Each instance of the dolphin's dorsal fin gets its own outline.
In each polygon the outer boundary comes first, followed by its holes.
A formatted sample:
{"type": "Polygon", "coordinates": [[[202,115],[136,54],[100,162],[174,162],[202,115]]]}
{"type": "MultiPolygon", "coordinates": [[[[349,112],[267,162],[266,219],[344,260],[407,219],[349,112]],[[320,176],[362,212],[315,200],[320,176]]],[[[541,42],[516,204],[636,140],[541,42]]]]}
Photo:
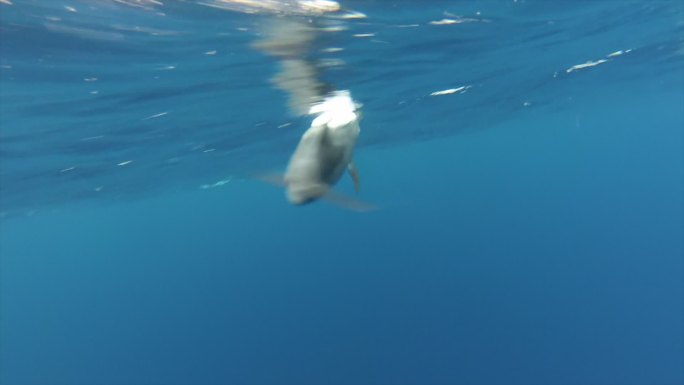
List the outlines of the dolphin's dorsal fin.
{"type": "Polygon", "coordinates": [[[351,161],[350,161],[347,167],[349,174],[350,175],[352,179],[354,184],[355,190],[358,193],[360,190],[360,178],[358,170],[353,160],[351,161]]]}

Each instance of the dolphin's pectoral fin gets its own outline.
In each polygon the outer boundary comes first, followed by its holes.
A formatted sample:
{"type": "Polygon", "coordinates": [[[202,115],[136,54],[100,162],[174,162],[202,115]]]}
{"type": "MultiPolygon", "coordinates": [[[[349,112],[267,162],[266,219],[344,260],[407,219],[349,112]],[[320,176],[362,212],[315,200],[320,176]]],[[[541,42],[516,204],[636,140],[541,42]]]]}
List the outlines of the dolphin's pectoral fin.
{"type": "Polygon", "coordinates": [[[378,208],[372,204],[358,200],[352,197],[347,196],[333,190],[329,190],[327,194],[322,197],[322,201],[323,200],[348,210],[359,212],[367,212],[372,211],[378,208]]]}
{"type": "Polygon", "coordinates": [[[281,174],[269,173],[267,174],[259,174],[252,176],[256,179],[269,184],[280,187],[286,187],[285,177],[281,174]]]}
{"type": "Polygon", "coordinates": [[[355,189],[357,193],[360,191],[360,177],[359,172],[353,161],[352,161],[348,164],[347,168],[349,173],[353,181],[355,189]]]}

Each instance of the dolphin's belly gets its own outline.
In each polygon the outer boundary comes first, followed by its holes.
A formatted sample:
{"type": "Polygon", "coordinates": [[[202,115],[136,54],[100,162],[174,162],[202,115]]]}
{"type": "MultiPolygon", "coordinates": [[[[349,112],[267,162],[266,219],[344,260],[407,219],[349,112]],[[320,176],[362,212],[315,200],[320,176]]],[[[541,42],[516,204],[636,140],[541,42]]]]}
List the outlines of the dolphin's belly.
{"type": "Polygon", "coordinates": [[[289,184],[320,179],[320,166],[321,142],[320,137],[323,133],[323,129],[317,127],[313,127],[304,134],[295,151],[291,156],[285,176],[285,181],[289,184]]]}
{"type": "Polygon", "coordinates": [[[294,204],[302,204],[310,202],[326,194],[330,186],[321,178],[322,168],[323,166],[320,161],[322,152],[321,143],[322,128],[318,127],[312,127],[305,133],[291,157],[284,178],[286,186],[288,200],[294,204]]]}
{"type": "Polygon", "coordinates": [[[350,160],[343,148],[330,146],[318,141],[307,141],[301,143],[291,158],[285,177],[287,183],[317,183],[334,184],[341,178],[350,160]]]}
{"type": "Polygon", "coordinates": [[[344,147],[334,146],[327,145],[329,146],[321,146],[319,153],[320,173],[319,178],[326,183],[331,186],[337,183],[341,178],[347,168],[347,166],[351,160],[351,157],[344,147]]]}

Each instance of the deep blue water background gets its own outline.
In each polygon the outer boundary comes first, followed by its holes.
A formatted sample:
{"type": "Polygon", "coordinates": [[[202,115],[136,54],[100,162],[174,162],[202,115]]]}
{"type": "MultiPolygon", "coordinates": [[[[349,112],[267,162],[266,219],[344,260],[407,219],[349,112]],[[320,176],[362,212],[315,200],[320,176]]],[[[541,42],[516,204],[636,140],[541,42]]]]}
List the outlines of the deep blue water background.
{"type": "MultiPolygon", "coordinates": [[[[684,5],[678,1],[350,1],[342,3],[369,16],[348,22],[348,30],[325,36],[322,46],[345,48],[334,56],[347,63],[323,75],[364,104],[362,134],[356,156],[363,180],[362,199],[378,204],[379,210],[359,215],[322,202],[306,207],[289,207],[280,190],[249,179],[251,173],[282,168],[309,120],[289,116],[284,95],[268,83],[278,64],[248,46],[262,17],[214,9],[194,2],[167,2],[148,11],[107,1],[18,1],[0,5],[0,384],[680,384],[684,382],[684,5]],[[567,72],[572,66],[601,59],[618,50],[629,51],[593,67],[567,72]],[[429,25],[453,13],[476,21],[449,25],[429,25]],[[466,93],[430,97],[430,92],[470,85],[466,93]],[[232,178],[230,182],[214,188],[200,187],[232,178]]],[[[344,179],[338,189],[349,193],[351,183],[344,179]]]]}

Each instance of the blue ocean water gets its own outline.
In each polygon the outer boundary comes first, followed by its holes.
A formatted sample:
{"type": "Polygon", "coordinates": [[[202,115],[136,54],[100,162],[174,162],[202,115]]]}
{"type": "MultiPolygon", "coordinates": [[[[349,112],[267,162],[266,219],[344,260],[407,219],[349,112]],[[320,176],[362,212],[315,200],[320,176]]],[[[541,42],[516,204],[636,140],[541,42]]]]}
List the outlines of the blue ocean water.
{"type": "MultiPolygon", "coordinates": [[[[363,103],[362,131],[354,157],[363,181],[358,198],[378,206],[373,212],[355,213],[323,201],[301,207],[289,206],[281,189],[253,179],[255,173],[281,171],[311,119],[290,113],[286,94],[271,83],[280,61],[253,48],[268,20],[292,17],[223,9],[221,1],[0,0],[0,384],[684,384],[684,5],[681,1],[449,0],[346,0],[341,4],[368,17],[332,20],[306,55],[320,64],[320,77],[363,103]]],[[[344,194],[355,195],[347,177],[336,188],[344,194]]]]}

